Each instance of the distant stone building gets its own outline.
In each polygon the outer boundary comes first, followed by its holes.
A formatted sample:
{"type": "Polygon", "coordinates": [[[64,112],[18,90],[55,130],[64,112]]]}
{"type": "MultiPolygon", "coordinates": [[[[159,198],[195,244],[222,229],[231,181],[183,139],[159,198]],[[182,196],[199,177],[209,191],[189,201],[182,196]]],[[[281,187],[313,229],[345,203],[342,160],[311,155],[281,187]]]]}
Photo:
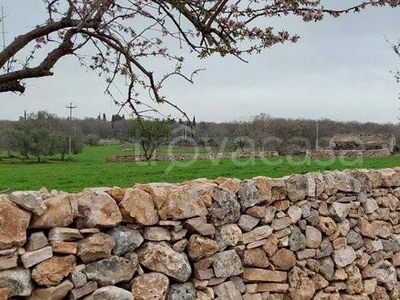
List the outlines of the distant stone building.
{"type": "Polygon", "coordinates": [[[396,142],[394,135],[390,133],[378,134],[361,133],[359,134],[338,134],[334,136],[330,139],[329,145],[329,149],[334,150],[373,150],[386,149],[392,152],[396,142]]]}

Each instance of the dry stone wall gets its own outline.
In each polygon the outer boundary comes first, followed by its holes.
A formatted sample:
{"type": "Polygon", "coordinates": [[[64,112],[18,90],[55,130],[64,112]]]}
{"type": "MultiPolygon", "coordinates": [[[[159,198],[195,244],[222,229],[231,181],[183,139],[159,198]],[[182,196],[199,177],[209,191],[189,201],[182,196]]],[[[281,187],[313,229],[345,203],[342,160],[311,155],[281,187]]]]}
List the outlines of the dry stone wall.
{"type": "Polygon", "coordinates": [[[306,157],[319,158],[342,157],[386,157],[391,155],[391,154],[390,150],[386,149],[366,150],[329,150],[331,149],[325,150],[318,150],[312,149],[314,150],[307,150],[306,153],[306,157]]]}
{"type": "Polygon", "coordinates": [[[400,226],[399,222],[400,200],[400,168],[394,169],[312,173],[276,179],[261,177],[245,180],[219,178],[212,181],[201,179],[175,185],[165,183],[137,184],[129,189],[113,188],[88,189],[76,194],[42,190],[38,192],[16,192],[10,195],[0,195],[0,299],[123,299],[169,299],[174,300],[249,299],[400,299],[400,226]]]}

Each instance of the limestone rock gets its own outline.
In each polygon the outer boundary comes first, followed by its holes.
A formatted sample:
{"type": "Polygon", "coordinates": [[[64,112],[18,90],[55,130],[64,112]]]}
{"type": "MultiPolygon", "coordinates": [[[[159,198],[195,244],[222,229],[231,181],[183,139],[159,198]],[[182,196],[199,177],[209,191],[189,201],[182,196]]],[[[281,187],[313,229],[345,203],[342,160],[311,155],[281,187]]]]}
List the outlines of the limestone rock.
{"type": "Polygon", "coordinates": [[[221,227],[217,232],[217,236],[216,240],[221,239],[222,243],[225,245],[230,246],[234,246],[238,243],[242,236],[242,232],[240,228],[239,228],[237,224],[226,224],[221,227]]]}
{"type": "Polygon", "coordinates": [[[0,195],[0,250],[10,248],[14,246],[22,246],[26,241],[26,231],[29,225],[31,214],[21,209],[20,209],[3,195],[0,195]],[[19,222],[15,222],[16,219],[19,222]]]}
{"type": "Polygon", "coordinates": [[[251,230],[255,227],[256,227],[260,220],[259,218],[256,218],[246,214],[242,214],[239,219],[238,223],[237,223],[240,228],[245,232],[247,232],[251,230]]]}
{"type": "Polygon", "coordinates": [[[245,268],[243,274],[243,279],[250,281],[275,282],[284,282],[286,281],[288,276],[287,272],[279,271],[275,271],[267,270],[259,268],[245,268]]]}
{"type": "Polygon", "coordinates": [[[133,294],[128,291],[118,287],[114,286],[106,286],[100,288],[95,291],[90,295],[84,298],[84,300],[112,300],[116,299],[121,300],[134,300],[133,294]]]}
{"type": "Polygon", "coordinates": [[[38,232],[36,232],[32,233],[28,239],[25,249],[27,251],[34,251],[44,247],[48,245],[48,241],[46,237],[42,231],[38,232]]]}
{"type": "Polygon", "coordinates": [[[49,232],[49,240],[52,241],[73,241],[78,240],[83,238],[82,234],[80,233],[79,229],[72,228],[56,227],[52,228],[49,232]]]}
{"type": "Polygon", "coordinates": [[[242,263],[240,259],[235,250],[230,250],[226,251],[220,252],[214,255],[213,269],[216,277],[228,277],[238,275],[243,272],[243,268],[242,263]]]}
{"type": "Polygon", "coordinates": [[[290,217],[281,217],[283,218],[274,219],[272,223],[272,228],[276,231],[286,228],[292,223],[290,217]]]}
{"type": "Polygon", "coordinates": [[[342,268],[350,264],[356,259],[356,255],[355,250],[351,247],[350,246],[346,246],[346,247],[338,249],[333,252],[333,259],[335,263],[338,268],[342,268]]]}
{"type": "Polygon", "coordinates": [[[123,200],[125,193],[124,189],[118,187],[114,187],[104,191],[111,196],[117,203],[119,203],[123,200]]]}
{"type": "Polygon", "coordinates": [[[288,210],[288,214],[291,220],[292,224],[296,224],[301,218],[302,214],[302,209],[299,207],[295,205],[291,205],[288,210]]]}
{"type": "Polygon", "coordinates": [[[84,285],[80,287],[72,289],[70,293],[70,299],[72,300],[76,300],[81,298],[97,290],[98,285],[96,281],[92,281],[88,282],[84,285]]]}
{"type": "Polygon", "coordinates": [[[21,260],[25,268],[28,268],[41,262],[52,257],[53,255],[52,246],[48,246],[34,251],[25,252],[25,253],[21,255],[21,260]]]}
{"type": "Polygon", "coordinates": [[[196,260],[211,256],[219,250],[219,246],[217,242],[211,239],[205,238],[199,235],[195,234],[193,234],[190,238],[187,247],[187,252],[190,258],[196,260]]]}
{"type": "Polygon", "coordinates": [[[86,284],[87,282],[87,276],[82,272],[83,270],[84,269],[80,270],[77,268],[73,270],[72,270],[69,277],[70,280],[73,284],[75,288],[78,288],[86,284]]]}
{"type": "Polygon", "coordinates": [[[18,253],[16,249],[17,248],[12,248],[11,251],[8,252],[3,254],[0,254],[0,271],[2,270],[9,269],[17,267],[18,263],[18,253]]]}
{"type": "Polygon", "coordinates": [[[330,214],[330,216],[334,219],[339,222],[342,222],[347,216],[350,210],[350,204],[341,203],[337,202],[333,202],[329,210],[330,214]]]}
{"type": "Polygon", "coordinates": [[[130,280],[133,276],[137,268],[137,262],[132,260],[117,256],[111,256],[111,257],[97,261],[89,263],[83,271],[86,275],[89,280],[94,280],[101,286],[114,285],[119,282],[125,282],[130,280]]]}
{"type": "Polygon", "coordinates": [[[132,293],[135,299],[136,300],[141,300],[154,299],[161,300],[166,299],[169,286],[169,281],[168,277],[163,274],[159,273],[145,273],[145,274],[137,276],[132,280],[132,293]]]}
{"type": "Polygon", "coordinates": [[[40,194],[39,193],[23,192],[13,192],[9,197],[9,199],[20,207],[29,212],[33,213],[33,214],[38,216],[42,215],[45,211],[46,207],[40,194]]]}
{"type": "Polygon", "coordinates": [[[318,223],[317,228],[324,233],[329,236],[330,236],[337,232],[338,228],[336,223],[333,219],[329,217],[325,217],[321,216],[318,223]]]}
{"type": "Polygon", "coordinates": [[[196,218],[187,219],[189,220],[185,221],[184,226],[190,230],[190,231],[199,233],[199,234],[204,236],[211,235],[215,234],[215,227],[211,224],[207,223],[207,221],[206,217],[194,217],[196,218]]]}
{"type": "Polygon", "coordinates": [[[304,175],[296,174],[291,176],[285,181],[286,183],[288,198],[293,201],[295,201],[304,200],[306,196],[307,183],[307,179],[304,175]]]}
{"type": "Polygon", "coordinates": [[[298,227],[294,227],[289,239],[289,246],[291,251],[298,251],[306,248],[306,239],[304,235],[300,230],[298,227]]]}
{"type": "Polygon", "coordinates": [[[196,182],[192,182],[194,183],[177,186],[170,186],[167,191],[164,197],[159,196],[154,199],[160,218],[163,220],[169,219],[178,220],[207,215],[207,210],[205,204],[202,199],[202,196],[207,190],[215,185],[207,183],[205,185],[205,190],[203,190],[204,186],[202,183],[196,182]]]}
{"type": "Polygon", "coordinates": [[[115,242],[113,237],[107,234],[103,233],[96,233],[81,240],[77,242],[78,247],[77,256],[80,257],[83,262],[86,263],[96,260],[108,257],[111,253],[111,251],[115,245],[115,242]]]}
{"type": "Polygon", "coordinates": [[[69,291],[73,289],[73,284],[68,280],[66,280],[56,286],[47,288],[40,288],[33,290],[32,294],[28,297],[28,300],[61,300],[65,299],[69,291]]]}
{"type": "Polygon", "coordinates": [[[245,180],[240,183],[240,185],[238,193],[238,200],[243,210],[258,204],[262,201],[260,197],[257,189],[253,182],[250,180],[245,180]]]}
{"type": "Polygon", "coordinates": [[[77,219],[77,228],[96,227],[111,227],[115,226],[122,221],[121,213],[115,200],[108,194],[104,192],[96,191],[84,191],[78,195],[78,205],[79,215],[77,219]]]}
{"type": "Polygon", "coordinates": [[[77,247],[78,249],[77,243],[71,242],[60,242],[56,241],[51,243],[53,250],[54,253],[67,254],[71,254],[75,255],[77,252],[77,247]]]}
{"type": "Polygon", "coordinates": [[[301,277],[297,284],[289,289],[289,292],[292,300],[309,300],[313,299],[316,290],[314,281],[305,276],[306,277],[301,277]]]}
{"type": "Polygon", "coordinates": [[[225,282],[215,287],[214,290],[216,294],[219,297],[216,299],[242,299],[241,294],[232,281],[227,281],[229,282],[225,282]]]}
{"type": "Polygon", "coordinates": [[[34,216],[30,225],[31,228],[44,228],[65,227],[69,226],[74,220],[78,213],[78,207],[77,202],[75,196],[71,195],[64,194],[60,194],[43,201],[46,207],[46,211],[40,216],[34,216]]]}
{"type": "Polygon", "coordinates": [[[256,267],[263,268],[267,268],[270,264],[265,251],[261,248],[259,247],[257,248],[245,250],[243,256],[242,260],[244,266],[256,267]]]}
{"type": "Polygon", "coordinates": [[[242,235],[240,240],[244,243],[242,244],[248,244],[257,241],[267,238],[272,234],[273,230],[270,226],[266,225],[264,226],[258,227],[249,232],[245,233],[242,235]]]}
{"type": "Polygon", "coordinates": [[[392,169],[380,169],[382,170],[378,170],[382,178],[382,186],[385,187],[399,187],[400,185],[400,172],[398,172],[392,169]]]}
{"type": "Polygon", "coordinates": [[[283,248],[280,248],[274,255],[270,260],[277,270],[289,270],[295,266],[296,264],[296,259],[295,254],[291,251],[287,249],[283,248]]]}
{"type": "Polygon", "coordinates": [[[240,210],[241,208],[239,203],[236,198],[235,194],[228,190],[214,189],[212,193],[213,203],[209,211],[209,219],[211,223],[215,226],[222,226],[222,225],[235,223],[239,220],[240,216],[240,210]]]}
{"type": "Polygon", "coordinates": [[[169,245],[164,242],[147,242],[142,246],[141,246],[137,252],[140,264],[153,271],[162,273],[175,279],[180,282],[184,282],[188,280],[192,272],[190,264],[186,255],[177,252],[172,249],[169,245]]]}
{"type": "Polygon", "coordinates": [[[170,241],[171,239],[171,235],[170,231],[166,228],[162,227],[158,227],[154,226],[155,227],[145,227],[144,229],[143,236],[145,240],[152,241],[170,241]]]}
{"type": "Polygon", "coordinates": [[[8,270],[0,271],[0,287],[9,288],[10,292],[10,296],[29,296],[33,290],[33,286],[31,281],[30,270],[26,269],[17,268],[8,270]]]}
{"type": "Polygon", "coordinates": [[[319,248],[322,242],[322,233],[317,229],[312,226],[307,226],[306,229],[306,246],[309,248],[315,248],[313,249],[319,248]]]}
{"type": "Polygon", "coordinates": [[[75,258],[74,254],[67,256],[56,256],[42,262],[33,268],[32,273],[32,279],[36,281],[40,285],[48,287],[53,286],[60,284],[63,279],[70,274],[70,272],[76,267],[75,258]]]}
{"type": "Polygon", "coordinates": [[[110,236],[114,238],[115,244],[112,250],[112,254],[119,256],[129,252],[133,251],[137,248],[143,243],[144,239],[139,231],[134,229],[129,228],[123,225],[118,225],[112,229],[107,232],[110,236]]]}
{"type": "Polygon", "coordinates": [[[153,197],[148,193],[140,189],[136,188],[126,189],[123,200],[119,204],[120,209],[123,217],[123,220],[129,223],[136,223],[147,226],[154,225],[159,221],[159,217],[153,201],[153,197]]]}
{"type": "Polygon", "coordinates": [[[191,282],[186,282],[188,283],[178,284],[172,284],[169,289],[167,299],[170,300],[189,300],[196,299],[196,290],[194,286],[191,282]]]}
{"type": "Polygon", "coordinates": [[[364,203],[363,204],[364,211],[366,214],[370,214],[376,211],[379,207],[375,199],[371,198],[367,198],[366,202],[364,203]]]}

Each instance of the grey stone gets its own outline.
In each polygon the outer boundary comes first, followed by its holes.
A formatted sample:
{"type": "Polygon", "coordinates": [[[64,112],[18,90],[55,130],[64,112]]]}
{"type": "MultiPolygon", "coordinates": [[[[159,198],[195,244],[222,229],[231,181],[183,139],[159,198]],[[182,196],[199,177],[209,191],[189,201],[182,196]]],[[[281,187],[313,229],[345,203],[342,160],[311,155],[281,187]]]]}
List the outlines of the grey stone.
{"type": "Polygon", "coordinates": [[[244,231],[247,232],[251,230],[258,224],[260,220],[259,219],[246,214],[242,214],[238,222],[238,226],[244,231]]]}
{"type": "Polygon", "coordinates": [[[17,269],[12,269],[0,271],[0,287],[5,287],[11,290],[10,296],[29,296],[33,289],[33,285],[31,281],[31,274],[29,269],[15,268],[17,269]]]}
{"type": "Polygon", "coordinates": [[[36,232],[32,233],[28,239],[25,249],[27,251],[34,251],[44,247],[48,245],[48,241],[46,237],[43,232],[39,231],[41,232],[36,232]]]}
{"type": "Polygon", "coordinates": [[[117,300],[115,299],[122,300],[134,300],[133,294],[128,291],[118,287],[114,286],[106,286],[100,288],[95,291],[89,296],[84,298],[84,300],[117,300]]]}
{"type": "Polygon", "coordinates": [[[219,245],[221,249],[225,248],[227,246],[234,246],[238,243],[242,236],[242,232],[240,228],[239,228],[237,224],[227,224],[222,226],[217,230],[215,239],[219,245]]]}
{"type": "Polygon", "coordinates": [[[237,254],[235,250],[230,250],[226,251],[220,252],[214,255],[214,261],[213,265],[214,271],[216,277],[228,277],[238,275],[243,273],[243,268],[241,260],[237,254]]]}
{"type": "Polygon", "coordinates": [[[346,246],[346,247],[338,249],[333,252],[333,259],[337,267],[340,268],[344,267],[350,264],[356,259],[356,255],[355,251],[352,247],[348,246],[346,246]]]}
{"type": "Polygon", "coordinates": [[[350,204],[341,203],[337,202],[333,202],[335,203],[332,203],[330,209],[329,208],[330,215],[332,218],[339,222],[342,222],[347,216],[350,210],[350,204]]]}
{"type": "Polygon", "coordinates": [[[18,263],[18,253],[15,247],[14,249],[13,247],[14,251],[9,254],[0,256],[0,271],[2,270],[11,269],[17,267],[18,263]]]}
{"type": "Polygon", "coordinates": [[[307,184],[307,179],[304,175],[296,174],[291,176],[287,179],[285,181],[287,189],[287,195],[289,199],[293,201],[297,201],[304,200],[306,196],[307,184]]]}
{"type": "Polygon", "coordinates": [[[363,203],[363,207],[364,211],[366,214],[370,214],[376,211],[379,207],[375,199],[371,198],[367,198],[365,202],[363,203]]]}
{"type": "Polygon", "coordinates": [[[29,192],[13,192],[10,196],[9,194],[9,199],[14,203],[25,210],[31,212],[35,215],[39,216],[43,215],[46,209],[46,205],[45,205],[41,196],[39,193],[29,192]]]}
{"type": "Polygon", "coordinates": [[[96,281],[91,281],[89,282],[88,282],[84,285],[78,288],[73,288],[75,289],[71,290],[70,296],[70,300],[76,300],[81,298],[95,291],[98,287],[98,285],[96,281]]]}
{"type": "Polygon", "coordinates": [[[196,290],[194,286],[191,282],[186,282],[188,283],[178,284],[173,284],[170,286],[167,298],[169,300],[195,300],[196,298],[196,290]]]}
{"type": "Polygon", "coordinates": [[[89,280],[95,280],[100,286],[113,285],[119,282],[124,281],[129,281],[133,276],[136,270],[137,266],[135,262],[121,257],[115,256],[110,256],[112,257],[97,261],[93,262],[86,265],[86,268],[82,271],[85,273],[89,280]]]}
{"type": "Polygon", "coordinates": [[[352,229],[351,229],[348,234],[347,237],[347,244],[348,244],[354,248],[356,250],[360,248],[364,245],[364,241],[362,237],[362,236],[352,229]]]}
{"type": "Polygon", "coordinates": [[[132,229],[122,225],[119,225],[114,228],[106,232],[115,239],[115,245],[112,250],[112,254],[118,256],[122,255],[127,252],[133,251],[137,248],[143,243],[144,239],[141,234],[138,230],[132,229]]]}
{"type": "Polygon", "coordinates": [[[314,226],[316,226],[319,220],[319,214],[317,210],[313,209],[310,210],[310,215],[306,217],[307,222],[311,225],[314,226]]]}
{"type": "Polygon", "coordinates": [[[333,277],[335,269],[334,268],[334,264],[331,258],[326,258],[321,261],[321,262],[319,270],[320,274],[324,276],[328,281],[331,281],[333,277]]]}
{"type": "Polygon", "coordinates": [[[222,190],[217,188],[212,191],[212,197],[214,200],[211,207],[208,211],[209,211],[209,219],[211,223],[215,226],[221,226],[227,224],[235,223],[239,220],[240,216],[240,210],[241,208],[239,203],[236,198],[235,194],[228,190],[222,190]]]}
{"type": "Polygon", "coordinates": [[[293,224],[295,224],[301,219],[302,213],[302,209],[299,207],[295,205],[291,205],[288,210],[288,214],[293,224]]]}
{"type": "Polygon", "coordinates": [[[241,206],[243,211],[248,208],[258,204],[261,202],[261,199],[258,191],[256,187],[253,182],[248,180],[245,180],[240,183],[238,194],[238,200],[241,206]]]}
{"type": "Polygon", "coordinates": [[[72,270],[69,276],[69,278],[74,285],[75,288],[81,287],[87,283],[87,277],[83,272],[76,270],[72,270]]]}
{"type": "Polygon", "coordinates": [[[276,208],[273,206],[270,206],[266,207],[266,213],[265,217],[263,221],[263,223],[267,224],[271,223],[274,219],[275,218],[276,208]]]}
{"type": "Polygon", "coordinates": [[[52,228],[49,232],[49,241],[73,241],[81,239],[83,239],[83,236],[79,230],[79,229],[72,228],[58,227],[54,227],[56,228],[52,228]]]}
{"type": "Polygon", "coordinates": [[[322,242],[320,247],[317,251],[316,254],[316,258],[320,258],[327,257],[331,255],[333,251],[333,247],[332,244],[328,238],[325,238],[322,242]]]}
{"type": "Polygon", "coordinates": [[[289,242],[289,246],[291,251],[297,251],[305,249],[306,245],[306,239],[304,235],[300,230],[298,227],[294,227],[294,228],[291,235],[290,234],[289,242]]]}
{"type": "Polygon", "coordinates": [[[21,256],[21,260],[25,268],[28,268],[41,262],[47,259],[52,257],[53,255],[52,247],[48,246],[35,251],[32,251],[26,252],[22,255],[21,256]]]}

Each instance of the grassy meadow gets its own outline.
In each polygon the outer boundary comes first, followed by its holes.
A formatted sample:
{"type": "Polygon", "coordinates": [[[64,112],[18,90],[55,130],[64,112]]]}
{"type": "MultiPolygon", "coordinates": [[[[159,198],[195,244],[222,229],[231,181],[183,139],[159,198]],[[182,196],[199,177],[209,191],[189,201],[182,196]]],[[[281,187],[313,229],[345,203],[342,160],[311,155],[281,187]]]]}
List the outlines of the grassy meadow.
{"type": "MultiPolygon", "coordinates": [[[[122,151],[128,146],[118,145],[106,145],[102,146],[86,146],[81,154],[73,155],[69,160],[61,161],[53,157],[45,157],[44,162],[38,164],[34,160],[23,162],[19,159],[11,159],[5,158],[5,152],[0,158],[0,191],[5,189],[16,190],[37,190],[43,187],[71,192],[79,191],[86,187],[111,186],[129,187],[136,183],[161,182],[179,182],[191,179],[200,178],[214,179],[220,176],[244,179],[256,176],[279,177],[295,173],[329,170],[340,170],[352,168],[380,168],[400,166],[400,156],[395,156],[382,158],[314,159],[299,157],[280,157],[261,159],[231,159],[184,161],[171,162],[167,161],[132,163],[118,163],[106,162],[106,158],[112,155],[126,155],[133,154],[133,151],[122,151]]],[[[174,147],[174,153],[193,153],[193,149],[174,147]]],[[[166,152],[165,148],[159,152],[166,152]]]]}

